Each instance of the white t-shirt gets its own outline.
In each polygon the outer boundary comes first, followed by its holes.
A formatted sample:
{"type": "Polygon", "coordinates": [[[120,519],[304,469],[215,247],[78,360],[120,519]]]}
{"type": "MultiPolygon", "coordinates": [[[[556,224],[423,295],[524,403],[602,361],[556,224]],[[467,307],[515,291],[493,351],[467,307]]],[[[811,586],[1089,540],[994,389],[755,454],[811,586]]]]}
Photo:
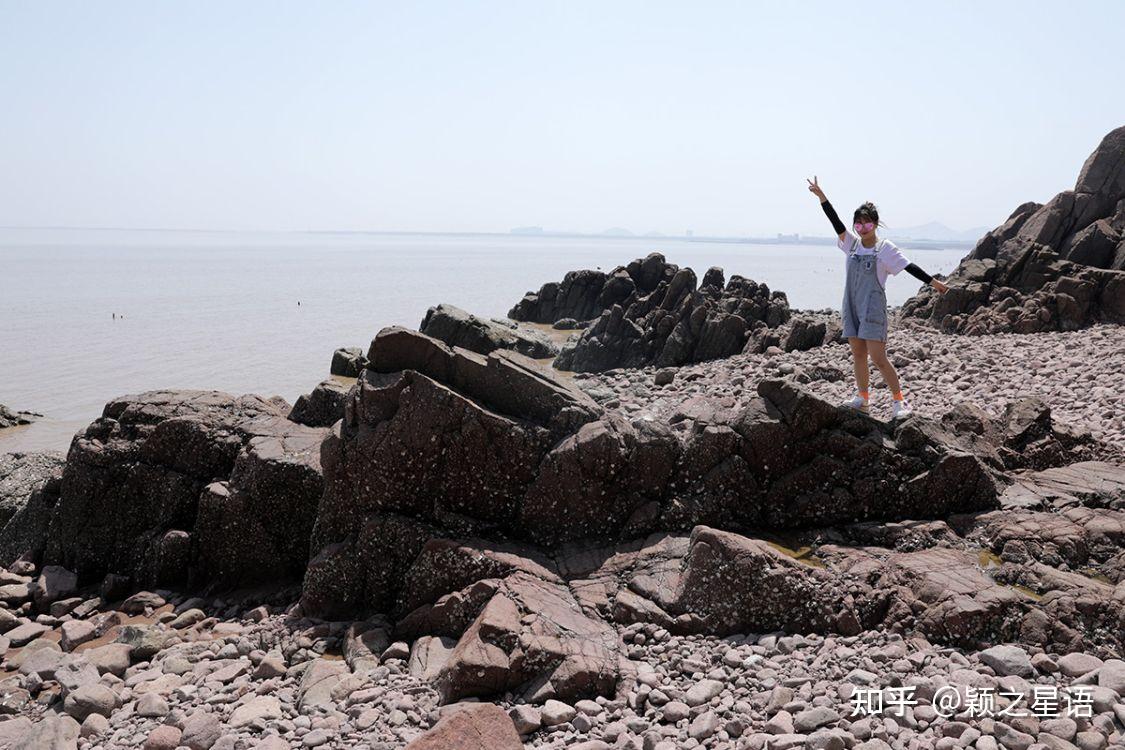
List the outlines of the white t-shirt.
{"type": "MultiPolygon", "coordinates": [[[[882,242],[882,246],[877,255],[877,278],[881,287],[885,288],[888,275],[895,275],[903,270],[911,262],[903,256],[899,248],[892,241],[880,239],[876,243],[876,247],[882,242]]],[[[845,254],[849,254],[854,245],[856,254],[861,255],[875,255],[875,247],[870,248],[864,247],[860,238],[851,231],[845,230],[845,235],[843,239],[838,241],[838,246],[845,254]]]]}

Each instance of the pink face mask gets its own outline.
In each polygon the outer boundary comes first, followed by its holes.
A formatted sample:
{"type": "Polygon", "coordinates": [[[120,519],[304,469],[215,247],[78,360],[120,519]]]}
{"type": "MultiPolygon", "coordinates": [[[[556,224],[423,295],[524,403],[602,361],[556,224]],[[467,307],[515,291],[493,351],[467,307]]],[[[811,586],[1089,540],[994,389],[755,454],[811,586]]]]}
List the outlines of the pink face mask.
{"type": "Polygon", "coordinates": [[[861,235],[872,231],[876,226],[874,222],[867,222],[863,223],[857,222],[853,224],[853,228],[856,233],[861,235]]]}

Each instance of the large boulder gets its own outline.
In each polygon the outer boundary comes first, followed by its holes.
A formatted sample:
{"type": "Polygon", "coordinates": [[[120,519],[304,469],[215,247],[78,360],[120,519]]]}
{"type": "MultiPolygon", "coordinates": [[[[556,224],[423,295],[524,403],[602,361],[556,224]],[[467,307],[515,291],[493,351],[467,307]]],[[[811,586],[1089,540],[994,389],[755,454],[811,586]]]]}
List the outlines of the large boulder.
{"type": "Polygon", "coordinates": [[[566,344],[553,364],[560,369],[586,372],[601,371],[617,367],[666,366],[679,365],[729,356],[743,351],[756,330],[778,327],[789,319],[790,311],[785,295],[741,276],[732,276],[724,287],[722,269],[711,268],[698,286],[695,271],[665,263],[662,256],[654,255],[645,260],[663,270],[654,276],[659,282],[650,289],[637,284],[627,298],[606,307],[578,339],[566,344]]]}
{"type": "Polygon", "coordinates": [[[985,235],[949,277],[950,292],[942,296],[927,287],[903,306],[905,316],[920,318],[947,331],[971,334],[1006,332],[1027,333],[1048,330],[1073,330],[1095,322],[1125,323],[1125,125],[1108,133],[1084,164],[1074,189],[1063,191],[1045,204],[1027,203],[1017,208],[1004,224],[985,235]]]}
{"type": "Polygon", "coordinates": [[[502,580],[458,640],[436,682],[443,701],[450,702],[473,696],[485,696],[511,691],[522,693],[528,700],[565,699],[612,693],[620,675],[619,639],[616,631],[604,621],[585,615],[567,586],[545,581],[523,573],[516,573],[502,580]]]}
{"type": "MultiPolygon", "coordinates": [[[[836,580],[822,567],[815,567],[789,556],[764,541],[706,527],[692,529],[684,556],[677,567],[669,570],[663,565],[665,575],[654,575],[654,569],[641,565],[629,584],[631,591],[648,599],[672,619],[671,627],[676,630],[724,635],[739,632],[855,632],[858,621],[852,604],[835,584],[836,580]]],[[[645,610],[637,618],[647,619],[645,610]]]]}
{"type": "Polygon", "coordinates": [[[406,745],[405,750],[478,750],[522,750],[523,744],[511,719],[501,707],[490,703],[464,704],[450,710],[427,732],[406,745]]]}
{"type": "Polygon", "coordinates": [[[790,381],[763,381],[759,398],[744,409],[730,410],[713,400],[698,399],[673,426],[607,413],[569,383],[510,352],[494,352],[486,358],[403,328],[381,331],[368,354],[369,365],[349,395],[344,417],[321,448],[326,488],[318,509],[303,597],[306,612],[338,617],[366,609],[386,609],[411,582],[406,572],[434,537],[520,540],[555,548],[572,542],[640,537],[656,531],[689,529],[693,526],[799,528],[849,522],[929,518],[996,508],[998,470],[957,441],[959,426],[938,427],[922,417],[891,425],[825,402],[790,381]]]}
{"type": "Polygon", "coordinates": [[[351,385],[330,377],[317,385],[310,393],[299,396],[288,416],[291,421],[311,427],[329,427],[343,417],[344,407],[351,385]]]}
{"type": "Polygon", "coordinates": [[[330,367],[330,374],[336,376],[354,378],[358,376],[365,363],[362,347],[344,347],[336,350],[333,354],[330,367]]]}
{"type": "Polygon", "coordinates": [[[191,562],[192,575],[200,582],[215,582],[227,585],[247,585],[302,577],[308,560],[310,539],[323,486],[320,464],[320,448],[327,431],[282,420],[268,420],[258,427],[259,434],[253,436],[238,455],[228,481],[210,483],[200,495],[193,535],[196,550],[191,562]]]}
{"type": "Polygon", "coordinates": [[[511,350],[532,358],[540,359],[554,357],[558,352],[558,347],[543,333],[509,320],[485,320],[452,305],[441,304],[428,310],[419,328],[422,333],[442,341],[447,344],[486,355],[498,349],[511,350]]]}
{"type": "Polygon", "coordinates": [[[37,453],[0,453],[0,565],[9,566],[18,558],[38,559],[46,542],[47,530],[55,511],[58,498],[64,461],[61,454],[54,452],[37,453]]]}
{"type": "Polygon", "coordinates": [[[290,407],[284,401],[253,396],[237,397],[215,391],[154,391],[109,402],[100,418],[73,439],[44,551],[44,561],[63,565],[88,582],[111,572],[128,576],[138,585],[183,583],[194,570],[207,579],[229,569],[234,549],[243,550],[245,562],[258,562],[264,553],[279,552],[277,564],[266,568],[271,574],[285,570],[299,577],[301,570],[293,561],[307,554],[308,536],[320,491],[316,451],[325,431],[298,425],[284,418],[290,407]],[[232,521],[235,506],[280,516],[232,521]],[[215,483],[224,483],[225,499],[215,483]]]}
{"type": "Polygon", "coordinates": [[[540,323],[554,323],[566,319],[585,321],[595,318],[614,305],[623,304],[633,296],[650,294],[663,282],[669,281],[679,269],[675,265],[667,263],[661,254],[653,253],[642,259],[637,259],[608,273],[597,270],[581,270],[568,272],[562,281],[544,284],[538,292],[529,292],[508,312],[512,320],[540,323]]]}

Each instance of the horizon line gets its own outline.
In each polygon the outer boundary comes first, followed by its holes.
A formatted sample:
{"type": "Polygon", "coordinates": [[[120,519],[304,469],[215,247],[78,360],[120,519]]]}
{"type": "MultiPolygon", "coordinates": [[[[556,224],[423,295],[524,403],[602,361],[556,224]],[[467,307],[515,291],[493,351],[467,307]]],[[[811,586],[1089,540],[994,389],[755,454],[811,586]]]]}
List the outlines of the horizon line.
{"type": "MultiPolygon", "coordinates": [[[[448,231],[353,229],[232,229],[153,227],[38,225],[2,225],[0,230],[124,231],[170,233],[237,234],[266,233],[293,234],[384,235],[479,236],[517,237],[574,237],[637,240],[662,240],[742,242],[755,243],[771,242],[785,244],[799,244],[806,241],[815,242],[836,242],[835,238],[830,235],[806,235],[799,233],[776,233],[772,236],[744,235],[711,235],[637,234],[627,230],[627,234],[614,234],[559,230],[544,230],[532,232],[503,231],[448,231]]],[[[921,237],[910,237],[914,241],[960,245],[973,245],[978,240],[944,240],[921,237]]]]}

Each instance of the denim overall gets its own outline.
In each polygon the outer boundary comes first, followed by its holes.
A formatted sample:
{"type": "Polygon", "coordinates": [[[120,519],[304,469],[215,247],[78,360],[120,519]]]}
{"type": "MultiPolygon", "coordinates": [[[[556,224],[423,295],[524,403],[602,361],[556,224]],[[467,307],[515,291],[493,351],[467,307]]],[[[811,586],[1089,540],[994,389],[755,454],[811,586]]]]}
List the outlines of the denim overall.
{"type": "Polygon", "coordinates": [[[873,255],[860,255],[855,252],[861,240],[857,239],[848,255],[846,279],[842,309],[844,337],[886,341],[888,332],[887,305],[885,291],[878,281],[877,270],[877,255],[882,246],[882,240],[875,246],[873,255]]]}

